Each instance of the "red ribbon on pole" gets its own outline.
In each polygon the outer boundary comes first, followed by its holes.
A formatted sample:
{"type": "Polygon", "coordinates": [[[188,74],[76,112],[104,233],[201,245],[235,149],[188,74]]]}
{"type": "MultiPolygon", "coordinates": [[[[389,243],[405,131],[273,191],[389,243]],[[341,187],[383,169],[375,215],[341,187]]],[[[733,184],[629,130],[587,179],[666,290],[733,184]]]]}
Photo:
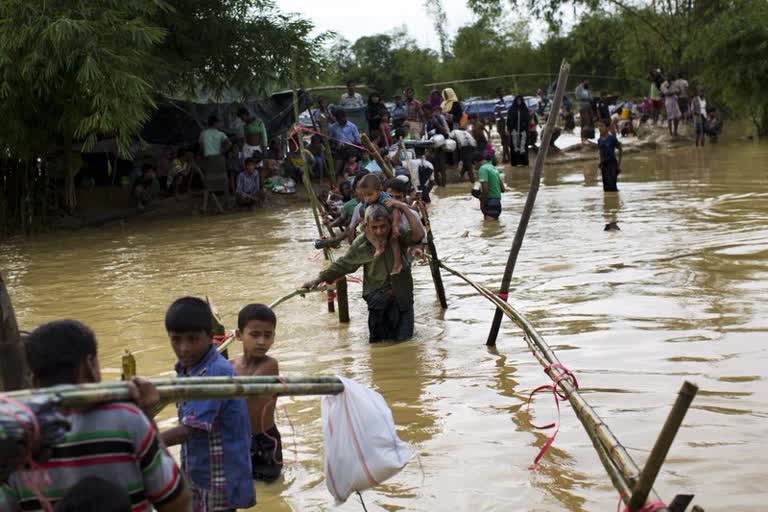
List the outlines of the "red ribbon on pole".
{"type": "Polygon", "coordinates": [[[557,420],[552,423],[544,425],[539,425],[531,424],[534,428],[541,429],[545,429],[556,428],[551,436],[545,443],[534,458],[533,464],[528,468],[532,470],[536,468],[538,463],[554,442],[556,437],[559,432],[560,414],[560,408],[559,404],[560,400],[568,400],[568,395],[560,390],[558,386],[562,380],[569,380],[574,388],[578,390],[578,384],[576,379],[572,372],[562,365],[555,363],[547,366],[544,371],[553,380],[552,384],[546,384],[538,387],[532,391],[528,398],[527,407],[529,409],[533,396],[542,391],[550,391],[554,399],[557,412],[557,420]],[[552,376],[550,372],[554,369],[561,370],[556,376],[552,376]]]}

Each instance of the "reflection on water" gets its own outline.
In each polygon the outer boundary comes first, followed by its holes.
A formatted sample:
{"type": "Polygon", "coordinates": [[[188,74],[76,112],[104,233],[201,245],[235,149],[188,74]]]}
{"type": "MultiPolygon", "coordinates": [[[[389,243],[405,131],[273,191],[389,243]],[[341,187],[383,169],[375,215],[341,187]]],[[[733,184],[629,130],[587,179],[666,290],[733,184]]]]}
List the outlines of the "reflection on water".
{"type": "MultiPolygon", "coordinates": [[[[765,336],[768,331],[768,146],[722,146],[633,155],[624,161],[618,194],[603,194],[595,162],[581,162],[547,168],[512,284],[510,301],[529,316],[577,377],[592,404],[642,464],[683,379],[694,381],[702,388],[671,452],[656,489],[665,497],[690,490],[707,510],[762,510],[767,495],[761,483],[768,454],[762,439],[768,408],[765,336]],[[617,222],[621,231],[603,231],[608,222],[617,222]]],[[[278,306],[278,338],[273,350],[286,374],[342,374],[379,390],[390,404],[402,438],[414,446],[419,458],[385,486],[364,495],[369,510],[610,510],[618,500],[580,424],[567,406],[563,407],[560,435],[536,472],[527,468],[550,432],[533,430],[529,424],[553,422],[556,413],[549,397],[539,396],[529,411],[525,406],[530,391],[547,380],[512,324],[504,323],[498,347],[490,352],[484,345],[493,309],[471,287],[445,275],[450,308],[441,312],[426,266],[415,269],[418,340],[399,344],[368,346],[364,304],[358,298],[361,285],[351,284],[351,325],[338,325],[317,294],[278,306]]],[[[140,371],[153,376],[169,373],[174,361],[163,330],[164,308],[180,294],[210,295],[230,325],[245,302],[267,302],[294,288],[322,266],[311,246],[314,227],[309,211],[285,208],[223,217],[176,219],[14,241],[0,248],[0,267],[8,280],[21,326],[28,328],[52,318],[77,317],[96,328],[106,378],[118,378],[120,356],[126,347],[136,354],[140,371]]],[[[465,183],[438,191],[431,215],[441,256],[485,286],[498,287],[528,186],[529,170],[508,169],[501,222],[485,222],[465,183]]],[[[317,397],[281,398],[278,423],[284,434],[286,469],[281,482],[257,486],[259,510],[333,510],[322,475],[322,438],[317,397]]],[[[361,510],[355,499],[338,509],[361,510]]]]}

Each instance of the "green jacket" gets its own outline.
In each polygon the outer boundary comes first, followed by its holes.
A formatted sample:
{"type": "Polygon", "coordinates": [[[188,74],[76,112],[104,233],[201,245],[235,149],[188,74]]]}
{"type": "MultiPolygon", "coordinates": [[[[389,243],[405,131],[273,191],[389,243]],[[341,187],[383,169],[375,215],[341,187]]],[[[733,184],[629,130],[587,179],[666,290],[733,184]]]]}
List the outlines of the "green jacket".
{"type": "Polygon", "coordinates": [[[359,235],[345,254],[319,274],[319,278],[326,282],[331,283],[343,276],[354,272],[362,265],[364,270],[363,279],[363,298],[367,298],[373,292],[391,287],[393,292],[401,306],[409,306],[413,304],[413,283],[410,264],[406,254],[406,248],[416,244],[411,239],[411,230],[404,230],[400,237],[400,246],[403,264],[403,270],[397,275],[389,275],[393,265],[393,256],[390,242],[387,243],[387,247],[383,255],[374,259],[374,247],[366,238],[364,234],[359,235]]]}

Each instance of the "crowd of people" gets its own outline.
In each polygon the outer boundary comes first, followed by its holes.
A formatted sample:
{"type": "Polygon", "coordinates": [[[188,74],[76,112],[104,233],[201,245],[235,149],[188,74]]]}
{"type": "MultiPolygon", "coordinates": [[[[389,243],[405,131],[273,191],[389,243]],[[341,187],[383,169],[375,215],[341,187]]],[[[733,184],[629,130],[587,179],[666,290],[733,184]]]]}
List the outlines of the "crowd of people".
{"type": "MultiPolygon", "coordinates": [[[[707,103],[704,87],[700,85],[695,88],[695,94],[691,96],[689,82],[682,76],[671,73],[665,74],[660,68],[649,72],[650,92],[641,100],[631,98],[621,101],[609,97],[606,92],[601,92],[599,96],[594,97],[588,79],[580,81],[574,92],[578,107],[581,129],[581,137],[584,142],[595,137],[595,122],[605,122],[615,134],[620,132],[623,136],[636,135],[639,127],[648,123],[655,125],[665,122],[670,136],[678,137],[681,122],[690,124],[694,135],[696,146],[703,146],[707,136],[716,141],[722,130],[722,121],[716,108],[707,103]],[[611,108],[611,100],[616,104],[611,108]]],[[[565,126],[572,129],[575,125],[569,102],[565,101],[565,126]]]]}
{"type": "MultiPolygon", "coordinates": [[[[292,130],[285,141],[278,137],[269,138],[264,121],[242,108],[237,113],[237,124],[235,130],[225,130],[216,115],[209,119],[196,147],[165,151],[155,160],[136,167],[132,183],[132,194],[141,210],[154,198],[164,195],[178,198],[194,188],[202,193],[201,212],[206,213],[211,203],[217,213],[229,208],[253,208],[263,204],[269,190],[292,192],[303,178],[301,166],[305,160],[313,179],[328,178],[331,174],[351,182],[362,171],[381,173],[380,160],[385,159],[401,170],[409,159],[423,162],[415,172],[416,182],[411,185],[419,190],[446,184],[448,167],[455,164],[460,178],[475,182],[477,191],[482,189],[486,173],[477,173],[482,164],[475,159],[496,161],[492,136],[499,135],[502,162],[515,166],[529,166],[529,151],[537,151],[539,127],[550,115],[551,97],[540,88],[534,97],[514,96],[511,104],[502,87],[496,90],[495,109],[487,116],[470,113],[453,88],[433,89],[423,101],[416,98],[414,87],[407,87],[388,102],[374,90],[364,98],[353,81],[349,81],[335,106],[325,97],[317,97],[315,106],[309,110],[312,132],[303,154],[299,154],[299,139],[306,136],[305,130],[292,130]],[[410,157],[401,151],[401,140],[408,144],[410,157]],[[366,132],[371,145],[364,144],[361,135],[366,132]],[[363,119],[360,127],[351,118],[363,119]]],[[[578,118],[582,143],[600,138],[595,131],[599,123],[605,124],[611,134],[623,137],[636,135],[641,126],[665,123],[671,136],[678,136],[681,123],[689,123],[697,146],[703,146],[707,136],[715,140],[722,130],[722,123],[716,109],[709,103],[701,86],[691,95],[688,80],[656,69],[649,74],[650,94],[641,100],[631,98],[621,100],[604,92],[594,96],[588,79],[580,80],[572,99],[566,94],[559,115],[559,122],[551,141],[551,148],[561,133],[573,131],[578,118]]],[[[493,213],[497,210],[483,203],[482,209],[493,213]]],[[[497,187],[490,187],[492,197],[497,187]]]]}

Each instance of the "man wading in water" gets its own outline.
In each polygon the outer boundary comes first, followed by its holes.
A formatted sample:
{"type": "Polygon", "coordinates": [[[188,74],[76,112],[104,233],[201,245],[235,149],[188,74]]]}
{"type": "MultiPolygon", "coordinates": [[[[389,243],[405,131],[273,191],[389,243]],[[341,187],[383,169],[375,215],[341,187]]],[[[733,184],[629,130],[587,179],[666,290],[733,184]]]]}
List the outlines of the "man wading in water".
{"type": "Polygon", "coordinates": [[[414,212],[404,203],[389,198],[386,206],[375,204],[366,209],[363,225],[364,233],[356,237],[346,254],[333,263],[315,279],[304,284],[302,288],[313,289],[322,283],[333,283],[342,276],[355,272],[361,265],[364,269],[363,286],[363,297],[368,304],[369,316],[369,339],[371,343],[386,340],[404,341],[412,338],[414,329],[413,286],[410,264],[405,253],[408,247],[421,243],[425,236],[424,228],[414,212]],[[399,243],[402,252],[403,270],[399,273],[392,276],[393,256],[391,248],[390,232],[398,226],[392,227],[392,215],[387,211],[387,207],[398,209],[407,220],[407,226],[400,226],[399,243]],[[386,245],[386,250],[379,257],[374,257],[375,248],[367,238],[376,238],[386,245]]]}

